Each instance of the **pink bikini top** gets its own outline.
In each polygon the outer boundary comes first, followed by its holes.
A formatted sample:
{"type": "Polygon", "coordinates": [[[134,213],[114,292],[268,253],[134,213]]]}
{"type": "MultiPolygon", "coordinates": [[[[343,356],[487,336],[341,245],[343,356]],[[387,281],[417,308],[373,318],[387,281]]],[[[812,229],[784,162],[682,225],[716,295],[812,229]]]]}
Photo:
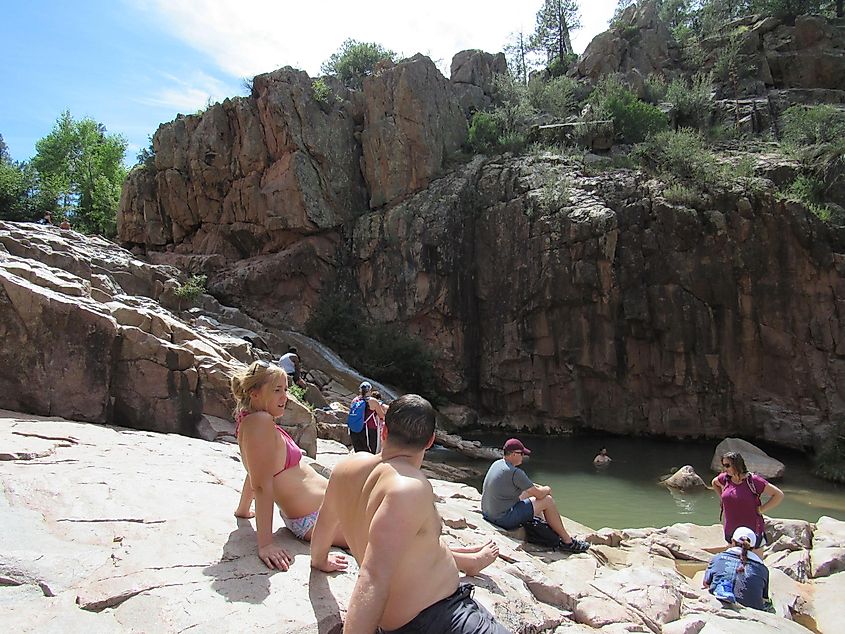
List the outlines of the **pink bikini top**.
{"type": "MultiPolygon", "coordinates": [[[[286,447],[286,458],[284,467],[272,476],[274,477],[286,470],[299,464],[303,453],[289,434],[276,423],[275,427],[285,441],[286,447]]],[[[253,413],[245,409],[241,409],[234,415],[236,426],[235,435],[238,435],[241,423],[246,416],[253,413]]]]}

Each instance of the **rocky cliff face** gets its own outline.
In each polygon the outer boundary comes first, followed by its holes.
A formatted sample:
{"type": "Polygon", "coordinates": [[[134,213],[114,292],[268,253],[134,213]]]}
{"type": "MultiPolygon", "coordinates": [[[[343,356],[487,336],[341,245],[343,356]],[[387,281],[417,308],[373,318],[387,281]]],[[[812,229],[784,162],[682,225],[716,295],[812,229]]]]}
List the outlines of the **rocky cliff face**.
{"type": "MultiPolygon", "coordinates": [[[[180,312],[184,307],[175,293],[184,277],[172,267],[149,265],[108,241],[50,227],[0,222],[0,366],[0,407],[47,416],[61,416],[94,423],[114,423],[138,429],[214,437],[218,419],[229,419],[233,404],[229,391],[229,379],[238,368],[265,353],[261,349],[283,349],[278,332],[268,332],[235,309],[223,307],[207,294],[192,311],[180,312]]],[[[312,455],[315,450],[316,433],[310,412],[294,399],[286,410],[284,422],[312,455]]]]}
{"type": "Polygon", "coordinates": [[[812,445],[829,421],[845,413],[845,324],[841,318],[845,288],[844,238],[798,206],[737,194],[708,202],[705,212],[669,204],[661,196],[662,186],[628,170],[590,178],[554,156],[472,164],[401,205],[359,220],[356,226],[357,277],[373,318],[380,321],[402,321],[440,350],[442,376],[449,389],[483,411],[503,414],[509,425],[561,429],[582,425],[622,433],[655,433],[678,437],[737,433],[799,447],[812,445]],[[570,181],[569,199],[556,201],[546,185],[549,179],[570,181]]]}
{"type": "MultiPolygon", "coordinates": [[[[423,56],[383,69],[357,92],[333,85],[336,101],[317,102],[307,76],[287,69],[256,78],[253,97],[216,106],[200,117],[187,117],[161,127],[156,136],[156,170],[133,173],[123,193],[120,238],[155,261],[209,273],[212,293],[266,323],[301,329],[322,294],[334,292],[340,272],[352,281],[354,298],[374,322],[402,324],[436,350],[443,392],[452,400],[478,409],[487,423],[563,431],[582,426],[622,433],[657,433],[675,437],[745,435],[797,447],[813,446],[845,411],[844,243],[842,234],[795,205],[778,202],[770,195],[734,191],[688,208],[665,201],[664,186],[628,169],[593,175],[561,156],[478,158],[457,167],[447,160],[464,138],[467,112],[489,99],[500,58],[469,51],[456,57],[448,83],[423,56]]],[[[681,59],[667,29],[645,8],[629,15],[653,50],[630,48],[615,57],[601,53],[602,42],[623,36],[610,32],[596,39],[577,66],[581,74],[669,72],[681,59]]],[[[795,39],[815,22],[788,27],[771,23],[750,29],[769,52],[790,50],[782,38],[795,39]]],[[[797,99],[802,83],[771,70],[782,90],[775,114],[797,99]]],[[[834,49],[838,31],[828,29],[830,37],[814,39],[825,52],[834,49]]]]}

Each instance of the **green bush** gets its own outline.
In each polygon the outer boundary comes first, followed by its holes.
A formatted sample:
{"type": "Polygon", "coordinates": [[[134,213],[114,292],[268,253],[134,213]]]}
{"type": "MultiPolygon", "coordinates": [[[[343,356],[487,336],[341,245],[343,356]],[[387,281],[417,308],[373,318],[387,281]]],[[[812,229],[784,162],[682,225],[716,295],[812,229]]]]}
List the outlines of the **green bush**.
{"type": "Polygon", "coordinates": [[[475,112],[472,118],[468,133],[468,143],[472,150],[479,153],[483,153],[495,149],[498,145],[498,141],[502,134],[501,122],[493,113],[485,112],[475,112]]]}
{"type": "Polygon", "coordinates": [[[826,439],[816,454],[814,462],[815,463],[814,474],[820,477],[836,482],[845,483],[845,422],[839,421],[834,427],[833,431],[826,439]]]}
{"type": "Polygon", "coordinates": [[[434,356],[421,340],[407,333],[403,327],[397,324],[383,325],[366,323],[362,310],[348,299],[324,294],[306,326],[309,334],[329,345],[342,355],[349,363],[367,375],[377,380],[407,388],[437,401],[436,380],[434,369],[434,356]]]}
{"type": "Polygon", "coordinates": [[[306,389],[294,383],[290,383],[288,387],[288,392],[290,393],[301,402],[309,405],[305,400],[305,393],[306,389]]]}
{"type": "Polygon", "coordinates": [[[652,136],[645,142],[635,148],[635,155],[644,166],[662,175],[683,179],[703,188],[725,184],[725,171],[706,145],[703,137],[697,130],[681,129],[677,131],[663,131],[652,136]]]}
{"type": "Polygon", "coordinates": [[[496,105],[492,111],[474,113],[468,133],[467,144],[473,152],[483,152],[520,151],[526,146],[526,120],[534,111],[529,102],[528,90],[525,86],[509,77],[499,76],[494,83],[494,97],[496,105]]]}
{"type": "Polygon", "coordinates": [[[812,106],[796,105],[787,109],[782,116],[782,133],[784,142],[796,148],[840,141],[845,135],[845,111],[828,105],[820,105],[812,106]]]}
{"type": "Polygon", "coordinates": [[[186,282],[175,289],[174,293],[177,298],[190,302],[194,301],[206,290],[207,276],[203,275],[192,275],[186,282]]]}
{"type": "Polygon", "coordinates": [[[320,77],[312,81],[312,88],[315,100],[321,104],[328,105],[334,100],[334,96],[332,90],[326,82],[324,78],[320,77]]]}
{"type": "Polygon", "coordinates": [[[804,204],[812,213],[822,220],[826,221],[830,220],[831,213],[829,208],[824,205],[824,183],[813,177],[801,174],[782,192],[782,197],[804,204]]]}
{"type": "Polygon", "coordinates": [[[396,55],[393,51],[386,49],[374,42],[360,42],[353,39],[347,39],[341,46],[339,50],[332,54],[328,60],[321,65],[322,74],[334,75],[350,86],[360,89],[364,77],[372,74],[377,64],[385,60],[396,61],[396,55]]]}
{"type": "Polygon", "coordinates": [[[640,100],[617,79],[610,77],[600,82],[590,97],[590,102],[602,110],[606,111],[612,119],[617,135],[623,140],[630,143],[641,142],[650,135],[666,129],[668,122],[666,116],[657,108],[640,100]]]}
{"type": "Polygon", "coordinates": [[[666,100],[673,104],[676,114],[677,127],[691,127],[702,128],[708,122],[712,107],[711,79],[709,74],[697,74],[689,81],[682,79],[675,79],[668,86],[666,90],[666,100]]]}
{"type": "Polygon", "coordinates": [[[576,95],[577,89],[577,81],[568,77],[556,77],[544,83],[537,78],[529,82],[527,96],[530,105],[536,110],[550,113],[556,117],[563,118],[575,112],[578,104],[576,95]]]}
{"type": "Polygon", "coordinates": [[[563,59],[556,56],[548,66],[547,69],[551,77],[556,78],[565,75],[578,59],[578,55],[573,53],[565,53],[563,59]]]}
{"type": "Polygon", "coordinates": [[[695,190],[681,183],[675,183],[666,188],[663,193],[664,198],[671,203],[682,204],[686,206],[693,207],[701,198],[701,194],[695,190]]]}
{"type": "Polygon", "coordinates": [[[550,212],[556,212],[571,202],[571,180],[553,171],[549,171],[545,176],[541,190],[541,199],[546,208],[550,212]]]}
{"type": "Polygon", "coordinates": [[[661,75],[654,74],[646,76],[644,83],[645,91],[645,101],[652,104],[657,104],[664,101],[668,87],[665,77],[661,75]]]}

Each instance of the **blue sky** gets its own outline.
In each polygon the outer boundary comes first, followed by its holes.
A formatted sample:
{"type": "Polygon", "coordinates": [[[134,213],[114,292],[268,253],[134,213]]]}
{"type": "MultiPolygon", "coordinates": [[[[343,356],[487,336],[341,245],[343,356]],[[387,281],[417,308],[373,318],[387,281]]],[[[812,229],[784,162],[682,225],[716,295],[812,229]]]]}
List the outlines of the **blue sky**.
{"type": "MultiPolygon", "coordinates": [[[[290,2],[286,0],[85,0],[78,2],[47,0],[5,1],[0,22],[0,43],[4,62],[0,68],[0,131],[14,160],[29,160],[35,153],[35,142],[49,133],[62,111],[69,109],[75,118],[90,117],[104,124],[109,132],[122,134],[129,142],[126,161],[129,165],[161,123],[172,120],[179,113],[193,113],[211,102],[244,93],[241,79],[289,65],[306,70],[312,76],[319,74],[320,65],[347,38],[377,42],[404,55],[427,53],[446,74],[453,54],[465,48],[479,48],[493,52],[500,50],[510,33],[520,30],[531,32],[541,0],[430,0],[422,5],[403,5],[392,0],[290,2]]],[[[573,35],[574,48],[579,51],[605,27],[616,5],[616,0],[596,0],[582,5],[584,27],[573,35]]]]}

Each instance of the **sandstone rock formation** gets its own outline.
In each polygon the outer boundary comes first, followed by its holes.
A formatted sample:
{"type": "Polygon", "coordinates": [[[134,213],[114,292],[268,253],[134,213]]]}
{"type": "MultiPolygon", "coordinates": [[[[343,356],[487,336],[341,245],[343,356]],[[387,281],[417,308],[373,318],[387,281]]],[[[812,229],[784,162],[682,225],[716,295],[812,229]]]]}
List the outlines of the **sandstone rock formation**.
{"type": "MultiPolygon", "coordinates": [[[[116,423],[133,428],[196,435],[200,429],[215,426],[207,417],[230,420],[232,405],[228,382],[236,370],[262,354],[243,336],[247,331],[241,327],[237,337],[219,324],[201,318],[187,321],[179,314],[174,291],[182,274],[168,266],[150,266],[108,241],[40,225],[0,223],[0,330],[4,344],[0,353],[0,407],[49,416],[60,416],[97,423],[116,423]]],[[[308,410],[294,399],[289,405],[284,420],[311,453],[315,450],[312,419],[308,410]]],[[[225,312],[212,297],[204,298],[221,319],[225,312]]],[[[237,310],[228,309],[232,320],[237,321],[237,310]]],[[[264,333],[263,338],[273,340],[273,333],[264,333]]],[[[256,341],[263,337],[252,332],[256,341]]]]}
{"type": "MultiPolygon", "coordinates": [[[[256,556],[253,522],[233,518],[243,474],[235,446],[169,435],[0,412],[0,527],[4,536],[0,569],[0,615],[7,631],[242,631],[264,629],[294,633],[339,632],[357,574],[355,562],[345,574],[326,575],[310,570],[308,547],[278,525],[274,539],[295,557],[288,572],[268,571],[256,556]]],[[[668,528],[588,532],[592,552],[574,556],[530,550],[480,518],[479,492],[465,485],[434,481],[438,510],[444,520],[444,539],[451,545],[476,545],[492,538],[500,547],[500,559],[470,581],[476,586],[475,595],[509,630],[517,633],[664,632],[714,631],[807,633],[807,629],[785,617],[742,608],[725,609],[693,580],[675,570],[679,562],[697,562],[702,569],[711,555],[705,550],[721,543],[721,527],[680,524],[668,528]]],[[[817,632],[838,632],[845,571],[800,583],[773,569],[773,592],[779,614],[814,619],[817,632]]],[[[321,441],[316,467],[327,474],[347,451],[335,443],[321,441]]],[[[818,528],[840,548],[843,523],[824,518],[818,528]]]]}
{"type": "Polygon", "coordinates": [[[424,187],[435,177],[443,172],[446,158],[460,147],[466,139],[467,122],[454,91],[429,58],[419,54],[381,73],[366,78],[364,82],[365,108],[365,121],[361,139],[363,153],[362,168],[370,193],[370,208],[377,208],[396,201],[424,187]]]}
{"type": "Polygon", "coordinates": [[[476,111],[484,110],[493,103],[496,77],[500,75],[506,75],[508,71],[506,59],[502,52],[495,55],[478,50],[466,50],[457,53],[453,56],[450,68],[450,80],[456,90],[459,101],[465,113],[469,116],[476,111]]]}
{"type": "MultiPolygon", "coordinates": [[[[678,437],[739,435],[803,449],[817,446],[835,419],[845,414],[845,330],[840,306],[845,289],[845,234],[813,217],[801,206],[764,193],[737,191],[702,199],[695,210],[665,201],[664,186],[628,169],[596,174],[559,155],[480,157],[447,169],[445,160],[466,130],[456,91],[467,80],[483,92],[498,65],[497,58],[470,52],[456,57],[451,83],[422,55],[382,69],[358,92],[332,85],[337,101],[316,103],[306,76],[287,69],[256,78],[254,96],[161,127],[155,144],[167,143],[151,172],[135,171],[123,196],[120,239],[154,261],[208,273],[211,293],[269,326],[302,329],[320,299],[335,293],[361,306],[369,320],[379,324],[399,324],[438,353],[436,367],[443,395],[480,415],[459,415],[464,423],[565,431],[581,427],[678,437]],[[180,182],[203,183],[203,195],[232,201],[233,215],[199,212],[202,228],[158,234],[158,226],[194,227],[183,218],[200,197],[180,182]],[[227,139],[233,149],[218,163],[219,152],[210,137],[227,139]],[[326,139],[337,135],[340,149],[333,154],[326,139]],[[251,163],[238,148],[257,147],[251,163]],[[247,175],[268,188],[246,188],[247,175]],[[238,187],[240,199],[226,196],[238,187]]],[[[620,48],[617,56],[583,57],[578,69],[585,76],[621,71],[629,75],[680,70],[677,50],[650,2],[625,13],[628,28],[606,33],[620,48]],[[637,31],[640,45],[621,45],[637,31]]],[[[795,27],[752,21],[749,26],[763,47],[767,34],[784,27],[780,38],[812,40],[834,51],[839,27],[820,30],[812,20],[795,27]]],[[[764,105],[749,102],[747,117],[763,111],[775,115],[808,91],[787,81],[764,105]]],[[[783,165],[763,172],[778,181],[783,165]]]]}
{"type": "Polygon", "coordinates": [[[577,76],[597,80],[602,76],[622,73],[631,83],[642,83],[642,79],[650,74],[669,75],[675,72],[680,62],[680,51],[667,24],[658,18],[656,3],[652,2],[643,2],[630,5],[621,15],[615,27],[596,36],[586,48],[575,66],[577,76]]]}
{"type": "Polygon", "coordinates": [[[843,237],[796,206],[766,196],[750,199],[739,191],[727,198],[705,201],[700,211],[669,204],[659,195],[654,182],[626,169],[593,177],[554,155],[515,159],[475,160],[401,204],[360,218],[354,227],[356,276],[369,313],[376,322],[402,322],[438,350],[441,384],[466,403],[481,410],[484,424],[566,430],[580,424],[619,433],[657,433],[676,437],[738,434],[798,447],[813,445],[845,404],[845,366],[842,359],[843,324],[836,309],[845,291],[843,237]],[[569,199],[558,201],[544,185],[550,178],[568,181],[569,199]]]}

